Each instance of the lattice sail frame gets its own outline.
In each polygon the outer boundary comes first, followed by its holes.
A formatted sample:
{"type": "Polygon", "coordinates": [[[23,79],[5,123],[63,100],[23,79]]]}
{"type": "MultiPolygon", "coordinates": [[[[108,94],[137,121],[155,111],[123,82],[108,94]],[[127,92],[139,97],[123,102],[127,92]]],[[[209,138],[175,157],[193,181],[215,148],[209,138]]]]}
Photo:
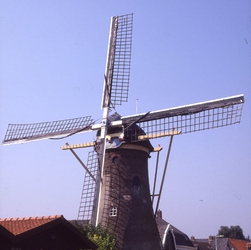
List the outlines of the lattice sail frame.
{"type": "MultiPolygon", "coordinates": [[[[90,221],[93,209],[95,192],[96,183],[86,171],[84,181],[81,198],[77,221],[78,220],[86,220],[90,221]]],[[[87,167],[91,173],[95,178],[97,177],[98,167],[98,156],[96,152],[92,151],[88,153],[87,167]]]]}
{"type": "Polygon", "coordinates": [[[77,132],[83,130],[81,129],[86,129],[94,123],[94,120],[89,115],[85,117],[63,120],[48,122],[37,123],[27,124],[9,124],[7,130],[3,143],[3,145],[21,143],[32,141],[39,140],[61,136],[69,135],[77,132]]]}
{"type": "Polygon", "coordinates": [[[240,123],[244,100],[243,95],[236,96],[202,103],[201,103],[179,107],[175,108],[152,112],[148,114],[142,115],[142,120],[139,118],[122,117],[123,123],[128,124],[127,133],[131,137],[131,141],[135,141],[147,139],[152,139],[170,135],[172,131],[179,131],[182,133],[188,133],[220,127],[231,125],[236,123],[240,123]],[[131,125],[134,119],[139,128],[130,128],[130,123],[131,125]]]}
{"type": "Polygon", "coordinates": [[[132,34],[133,14],[128,14],[130,15],[119,16],[117,21],[118,25],[116,40],[115,54],[113,71],[112,78],[111,99],[112,105],[120,105],[124,102],[127,102],[128,100],[129,83],[130,77],[131,54],[132,42],[132,34]]]}
{"type": "Polygon", "coordinates": [[[118,16],[112,17],[111,24],[109,42],[108,47],[106,67],[104,84],[103,91],[102,103],[101,108],[106,107],[111,105],[113,106],[120,105],[124,102],[128,101],[129,82],[130,74],[131,59],[132,37],[133,18],[133,14],[126,14],[128,15],[118,16]]]}

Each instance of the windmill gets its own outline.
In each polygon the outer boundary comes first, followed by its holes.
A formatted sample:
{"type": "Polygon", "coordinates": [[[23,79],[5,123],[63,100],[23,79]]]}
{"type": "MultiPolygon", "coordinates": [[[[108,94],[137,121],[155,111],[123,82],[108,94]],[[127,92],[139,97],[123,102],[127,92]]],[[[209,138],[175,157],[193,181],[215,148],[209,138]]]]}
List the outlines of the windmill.
{"type": "MultiPolygon", "coordinates": [[[[49,122],[29,124],[9,124],[3,145],[21,143],[52,138],[63,138],[79,133],[91,131],[97,131],[97,138],[94,142],[63,146],[62,149],[71,151],[85,168],[86,172],[78,218],[87,219],[93,224],[101,223],[102,226],[109,227],[116,233],[119,240],[119,249],[161,249],[159,236],[153,213],[152,204],[155,194],[153,190],[152,199],[149,191],[148,168],[148,160],[150,153],[155,151],[159,152],[160,148],[154,149],[149,140],[167,136],[171,136],[169,150],[170,154],[171,143],[174,135],[188,133],[231,125],[240,122],[244,99],[243,95],[239,95],[215,100],[183,106],[127,116],[121,116],[116,112],[110,115],[111,110],[115,110],[115,107],[128,100],[131,53],[132,38],[133,14],[111,17],[111,23],[101,105],[103,111],[102,122],[98,124],[89,116],[79,118],[49,122]],[[85,166],[75,152],[74,148],[93,147],[93,151],[89,153],[87,166],[85,166]]],[[[160,198],[161,190],[157,196],[160,198]]]]}

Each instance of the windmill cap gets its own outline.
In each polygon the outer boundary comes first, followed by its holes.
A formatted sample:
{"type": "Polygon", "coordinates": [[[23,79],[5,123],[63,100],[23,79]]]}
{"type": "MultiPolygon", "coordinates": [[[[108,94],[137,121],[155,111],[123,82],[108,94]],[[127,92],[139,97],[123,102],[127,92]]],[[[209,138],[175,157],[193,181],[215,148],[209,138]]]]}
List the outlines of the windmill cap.
{"type": "MultiPolygon", "coordinates": [[[[145,134],[143,130],[136,124],[131,124],[133,125],[126,125],[124,126],[124,130],[123,132],[122,127],[108,127],[107,135],[111,134],[115,134],[124,132],[124,141],[127,143],[129,143],[143,146],[147,148],[151,153],[153,150],[154,149],[149,140],[145,140],[139,141],[135,137],[134,135],[136,134],[135,132],[140,130],[140,134],[145,134]]],[[[116,111],[115,113],[108,117],[109,122],[117,121],[121,119],[121,117],[116,111]]],[[[100,136],[100,130],[97,131],[97,136],[100,136]]]]}

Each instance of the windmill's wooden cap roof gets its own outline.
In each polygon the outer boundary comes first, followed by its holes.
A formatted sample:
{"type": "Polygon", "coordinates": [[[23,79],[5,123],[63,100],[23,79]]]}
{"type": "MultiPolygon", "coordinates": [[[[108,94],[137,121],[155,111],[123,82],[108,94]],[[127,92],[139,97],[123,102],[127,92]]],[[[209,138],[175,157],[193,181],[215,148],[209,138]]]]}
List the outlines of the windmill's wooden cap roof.
{"type": "Polygon", "coordinates": [[[52,216],[34,217],[14,218],[4,219],[0,219],[0,225],[2,226],[14,235],[16,235],[15,236],[30,230],[38,227],[59,218],[63,219],[64,218],[63,215],[55,215],[57,216],[52,216]]]}
{"type": "MultiPolygon", "coordinates": [[[[127,142],[125,143],[133,143],[134,144],[143,146],[149,149],[149,152],[152,152],[153,150],[154,149],[149,140],[138,141],[134,141],[132,142],[131,139],[132,138],[131,133],[132,135],[134,130],[139,130],[139,129],[143,131],[137,124],[132,124],[130,127],[130,131],[131,132],[127,131],[127,127],[125,127],[124,140],[127,142]]],[[[108,117],[108,119],[111,123],[111,121],[116,121],[121,119],[121,117],[117,112],[108,117]]],[[[112,128],[108,128],[108,134],[116,132],[115,130],[119,128],[114,128],[110,127],[112,128]]]]}

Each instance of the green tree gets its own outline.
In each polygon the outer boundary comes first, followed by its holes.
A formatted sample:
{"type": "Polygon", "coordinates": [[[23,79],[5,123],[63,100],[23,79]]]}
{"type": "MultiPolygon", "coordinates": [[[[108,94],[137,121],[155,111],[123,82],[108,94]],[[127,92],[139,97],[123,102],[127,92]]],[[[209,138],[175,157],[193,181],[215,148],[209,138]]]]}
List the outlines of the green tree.
{"type": "Polygon", "coordinates": [[[98,226],[95,226],[91,224],[83,225],[79,224],[78,221],[74,221],[73,224],[79,231],[85,234],[88,238],[90,240],[95,244],[97,245],[98,249],[99,250],[116,250],[116,240],[115,236],[111,231],[110,229],[104,228],[99,224],[98,226]]]}
{"type": "Polygon", "coordinates": [[[244,240],[246,239],[243,233],[243,231],[239,225],[235,226],[229,226],[231,227],[225,226],[221,226],[219,230],[218,231],[218,235],[225,235],[223,236],[227,238],[238,239],[244,240]]]}

